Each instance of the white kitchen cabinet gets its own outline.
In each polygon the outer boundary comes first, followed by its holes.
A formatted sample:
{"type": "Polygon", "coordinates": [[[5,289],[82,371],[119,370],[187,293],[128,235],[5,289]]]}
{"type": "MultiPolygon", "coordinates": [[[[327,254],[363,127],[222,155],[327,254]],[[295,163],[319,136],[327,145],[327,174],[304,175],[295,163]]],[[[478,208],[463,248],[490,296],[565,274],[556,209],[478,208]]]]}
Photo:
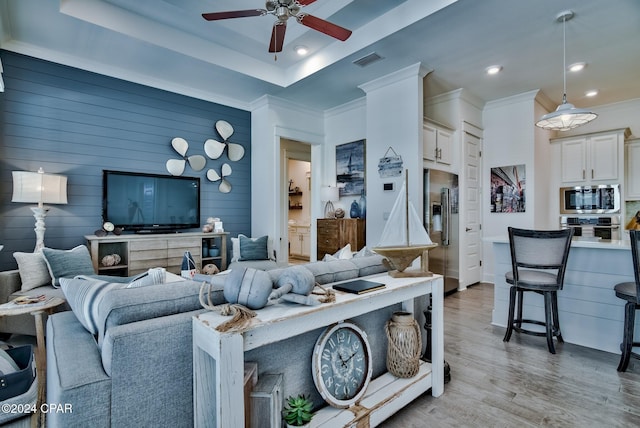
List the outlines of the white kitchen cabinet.
{"type": "Polygon", "coordinates": [[[577,185],[607,183],[617,183],[621,181],[623,160],[623,146],[625,137],[629,135],[628,128],[610,131],[556,139],[551,140],[561,144],[561,182],[568,185],[577,185]]]}
{"type": "Polygon", "coordinates": [[[290,255],[296,257],[306,259],[310,258],[310,226],[290,226],[289,231],[290,255]]]}
{"type": "Polygon", "coordinates": [[[425,122],[423,125],[423,156],[425,160],[450,165],[452,162],[452,153],[453,135],[454,131],[425,122]]]}
{"type": "Polygon", "coordinates": [[[625,158],[626,162],[625,169],[625,178],[626,200],[640,200],[640,139],[634,139],[628,141],[625,145],[625,158]]]}

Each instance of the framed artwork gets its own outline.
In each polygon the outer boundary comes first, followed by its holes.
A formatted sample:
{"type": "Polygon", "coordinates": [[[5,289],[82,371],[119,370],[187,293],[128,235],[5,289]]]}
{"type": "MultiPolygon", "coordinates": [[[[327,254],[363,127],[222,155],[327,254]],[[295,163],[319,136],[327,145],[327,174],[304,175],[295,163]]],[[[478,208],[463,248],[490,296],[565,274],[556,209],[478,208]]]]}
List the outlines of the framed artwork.
{"type": "Polygon", "coordinates": [[[525,165],[515,165],[509,166],[491,168],[491,189],[490,196],[491,212],[502,213],[510,213],[525,212],[525,205],[526,200],[525,195],[526,184],[525,173],[525,165]]]}
{"type": "Polygon", "coordinates": [[[363,190],[365,190],[365,140],[361,140],[336,146],[336,181],[339,188],[339,197],[351,195],[361,195],[363,190]]]}

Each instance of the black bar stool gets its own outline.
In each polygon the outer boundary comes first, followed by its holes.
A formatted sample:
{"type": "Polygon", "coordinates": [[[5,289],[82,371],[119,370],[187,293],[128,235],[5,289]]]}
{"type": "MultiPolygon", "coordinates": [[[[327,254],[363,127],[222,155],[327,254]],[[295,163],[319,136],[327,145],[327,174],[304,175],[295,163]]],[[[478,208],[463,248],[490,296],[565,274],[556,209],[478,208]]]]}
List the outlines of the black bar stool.
{"type": "Polygon", "coordinates": [[[640,342],[634,342],[634,334],[635,312],[640,306],[640,230],[630,230],[631,251],[635,277],[635,282],[626,282],[615,285],[614,290],[617,297],[626,301],[625,310],[623,341],[620,347],[622,352],[617,371],[622,372],[626,371],[631,357],[640,358],[640,355],[632,352],[633,348],[640,346],[640,342]]]}
{"type": "Polygon", "coordinates": [[[506,282],[511,284],[507,330],[503,339],[507,343],[514,330],[520,333],[538,336],[546,336],[549,352],[555,354],[553,339],[554,335],[559,343],[563,342],[559,324],[558,313],[557,292],[562,289],[568,256],[573,232],[572,228],[557,230],[534,230],[520,229],[508,227],[512,264],[512,271],[506,273],[506,282]],[[543,295],[544,301],[545,321],[523,319],[523,302],[524,292],[534,292],[543,295]],[[533,324],[545,326],[545,332],[530,330],[523,328],[522,324],[533,324]],[[517,315],[513,315],[517,306],[517,315]]]}

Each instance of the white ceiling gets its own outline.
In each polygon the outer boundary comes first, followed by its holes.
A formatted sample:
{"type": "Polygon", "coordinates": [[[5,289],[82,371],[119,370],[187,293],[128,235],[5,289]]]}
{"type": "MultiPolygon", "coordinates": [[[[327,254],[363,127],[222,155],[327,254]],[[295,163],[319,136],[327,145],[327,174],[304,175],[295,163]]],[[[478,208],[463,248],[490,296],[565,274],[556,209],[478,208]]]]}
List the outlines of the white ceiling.
{"type": "Polygon", "coordinates": [[[262,0],[0,0],[0,48],[22,53],[120,78],[245,109],[263,95],[269,94],[312,108],[324,110],[364,96],[359,85],[418,62],[433,71],[426,80],[430,96],[463,87],[485,102],[539,89],[557,105],[562,100],[562,25],[554,19],[562,10],[572,9],[576,16],[566,24],[567,64],[584,60],[588,65],[582,73],[567,75],[567,99],[578,107],[607,104],[640,97],[640,0],[620,0],[317,0],[302,11],[351,29],[354,34],[343,43],[289,19],[283,51],[275,57],[267,51],[272,26],[276,18],[271,15],[208,22],[200,16],[205,12],[265,8],[262,0]],[[384,58],[364,68],[352,63],[372,51],[384,58]],[[503,71],[497,76],[487,76],[483,71],[491,64],[503,65],[503,71]],[[298,57],[292,49],[298,45],[305,45],[312,51],[304,58],[298,57]],[[595,88],[601,92],[596,98],[586,99],[584,91],[595,88]]]}

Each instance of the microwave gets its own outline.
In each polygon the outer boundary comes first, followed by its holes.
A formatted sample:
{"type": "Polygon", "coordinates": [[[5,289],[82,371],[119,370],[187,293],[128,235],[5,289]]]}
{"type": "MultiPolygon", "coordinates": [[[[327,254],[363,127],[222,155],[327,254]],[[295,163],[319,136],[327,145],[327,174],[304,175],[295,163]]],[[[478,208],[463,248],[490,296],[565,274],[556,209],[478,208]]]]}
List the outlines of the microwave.
{"type": "Polygon", "coordinates": [[[610,185],[597,185],[566,187],[560,188],[560,210],[562,214],[576,214],[580,213],[587,214],[620,213],[620,191],[619,184],[614,184],[610,185]]]}

